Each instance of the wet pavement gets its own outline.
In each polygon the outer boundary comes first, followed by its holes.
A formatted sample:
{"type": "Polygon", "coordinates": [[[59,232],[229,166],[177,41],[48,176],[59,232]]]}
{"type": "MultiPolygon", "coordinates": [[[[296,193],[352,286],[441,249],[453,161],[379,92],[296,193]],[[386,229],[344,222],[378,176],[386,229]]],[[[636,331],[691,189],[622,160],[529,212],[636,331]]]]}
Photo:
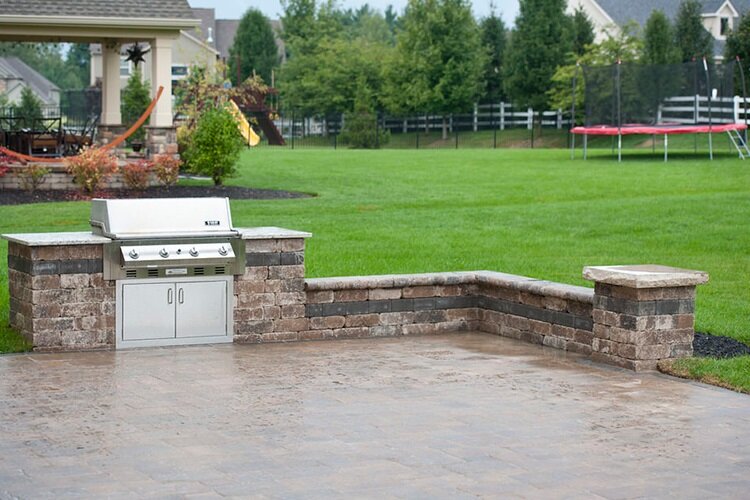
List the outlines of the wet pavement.
{"type": "Polygon", "coordinates": [[[580,356],[485,334],[455,334],[427,337],[301,343],[282,345],[226,345],[89,353],[15,355],[0,357],[0,498],[135,498],[168,497],[371,498],[584,497],[623,498],[676,496],[682,498],[747,497],[750,486],[750,397],[657,374],[637,374],[590,363],[580,356]]]}

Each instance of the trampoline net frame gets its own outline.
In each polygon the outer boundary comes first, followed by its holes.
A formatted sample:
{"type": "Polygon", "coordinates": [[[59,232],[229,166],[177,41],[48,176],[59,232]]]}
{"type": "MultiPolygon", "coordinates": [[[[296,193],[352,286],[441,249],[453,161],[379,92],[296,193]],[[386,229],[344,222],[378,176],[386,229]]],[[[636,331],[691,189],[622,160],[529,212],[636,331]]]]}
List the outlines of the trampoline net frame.
{"type": "Polygon", "coordinates": [[[681,64],[659,65],[648,65],[633,63],[618,63],[607,66],[581,66],[585,86],[584,106],[585,110],[584,126],[621,128],[651,126],[674,127],[702,125],[723,125],[737,123],[747,124],[745,81],[737,60],[722,65],[701,60],[681,64]]]}

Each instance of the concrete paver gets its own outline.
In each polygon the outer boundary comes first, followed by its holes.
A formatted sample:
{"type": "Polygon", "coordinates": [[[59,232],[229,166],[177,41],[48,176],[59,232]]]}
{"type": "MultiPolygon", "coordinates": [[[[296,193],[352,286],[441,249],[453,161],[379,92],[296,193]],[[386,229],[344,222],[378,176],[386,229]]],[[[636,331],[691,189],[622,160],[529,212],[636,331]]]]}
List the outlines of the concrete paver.
{"type": "Polygon", "coordinates": [[[618,498],[677,496],[683,498],[744,497],[750,485],[750,397],[657,374],[638,374],[593,364],[576,355],[485,334],[471,334],[272,345],[222,345],[107,352],[0,356],[0,498],[106,497],[111,498],[185,497],[330,498],[368,497],[385,498],[569,497],[618,498]]]}

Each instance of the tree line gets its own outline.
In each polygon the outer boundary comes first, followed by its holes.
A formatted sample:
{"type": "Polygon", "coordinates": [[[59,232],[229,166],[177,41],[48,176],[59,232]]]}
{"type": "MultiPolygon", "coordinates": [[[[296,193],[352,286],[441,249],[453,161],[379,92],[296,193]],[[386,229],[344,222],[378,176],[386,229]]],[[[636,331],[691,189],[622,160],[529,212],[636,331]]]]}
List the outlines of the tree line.
{"type": "MultiPolygon", "coordinates": [[[[703,26],[699,1],[683,0],[673,22],[661,10],[654,10],[643,28],[631,22],[596,44],[593,24],[582,10],[566,14],[567,0],[521,0],[514,28],[509,30],[493,7],[490,16],[475,20],[468,0],[410,0],[402,13],[397,14],[390,6],[383,14],[366,5],[359,9],[340,10],[332,0],[286,0],[283,5],[281,38],[286,46],[282,65],[269,21],[257,10],[249,10],[242,19],[232,53],[243,54],[243,77],[255,72],[269,83],[272,71],[285,108],[308,114],[348,113],[355,109],[383,110],[393,114],[430,113],[439,115],[468,110],[473,103],[508,101],[515,105],[537,109],[570,107],[572,77],[576,64],[611,64],[618,60],[660,65],[713,57],[713,39],[703,26]]],[[[728,34],[725,55],[729,60],[738,55],[750,61],[750,16],[743,16],[736,30],[728,34]]],[[[230,68],[236,58],[230,57],[230,68]]]]}

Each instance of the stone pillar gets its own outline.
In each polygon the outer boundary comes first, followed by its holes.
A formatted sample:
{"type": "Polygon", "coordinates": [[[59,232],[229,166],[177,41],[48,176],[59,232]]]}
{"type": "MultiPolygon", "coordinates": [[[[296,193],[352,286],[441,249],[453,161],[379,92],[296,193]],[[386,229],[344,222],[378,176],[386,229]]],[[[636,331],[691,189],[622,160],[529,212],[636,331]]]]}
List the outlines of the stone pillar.
{"type": "Polygon", "coordinates": [[[147,151],[149,155],[167,154],[175,156],[178,152],[178,147],[176,137],[176,128],[171,126],[169,127],[161,127],[147,126],[146,145],[147,151]]]}
{"type": "Polygon", "coordinates": [[[172,76],[171,72],[172,60],[172,45],[173,41],[171,38],[161,37],[151,40],[152,72],[152,80],[151,84],[152,92],[152,97],[155,97],[157,91],[160,86],[164,87],[162,96],[157,103],[151,116],[150,123],[152,127],[173,127],[172,104],[172,76]]]}
{"type": "Polygon", "coordinates": [[[121,125],[120,98],[121,80],[120,73],[120,43],[115,40],[106,40],[102,45],[103,63],[102,100],[101,125],[110,126],[117,126],[121,125]]]}
{"type": "Polygon", "coordinates": [[[27,341],[33,344],[35,350],[43,351],[114,348],[115,322],[115,292],[114,281],[104,281],[102,271],[102,244],[29,246],[10,241],[8,245],[8,278],[10,293],[10,324],[22,334],[27,341]]]}
{"type": "Polygon", "coordinates": [[[593,321],[592,359],[637,371],[655,369],[659,360],[691,356],[694,333],[695,285],[706,283],[709,276],[704,272],[654,265],[636,266],[584,267],[583,277],[595,282],[593,321]]]}
{"type": "Polygon", "coordinates": [[[304,258],[305,238],[310,237],[309,233],[273,228],[256,228],[243,231],[246,242],[246,269],[244,275],[235,277],[234,342],[275,342],[300,340],[300,332],[308,330],[309,321],[305,316],[306,293],[304,286],[304,258]]]}

